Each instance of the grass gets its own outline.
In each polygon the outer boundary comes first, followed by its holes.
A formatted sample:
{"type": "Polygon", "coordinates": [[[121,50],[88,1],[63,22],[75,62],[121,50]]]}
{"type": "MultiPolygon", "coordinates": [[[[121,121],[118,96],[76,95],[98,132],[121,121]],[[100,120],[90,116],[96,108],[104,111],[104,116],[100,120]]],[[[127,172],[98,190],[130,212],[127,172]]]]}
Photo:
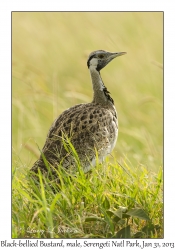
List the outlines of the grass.
{"type": "Polygon", "coordinates": [[[162,13],[151,12],[135,13],[130,12],[82,13],[48,13],[14,12],[12,16],[12,109],[12,118],[13,122],[12,131],[13,156],[12,205],[12,237],[17,238],[45,238],[58,237],[117,238],[159,238],[163,237],[162,199],[163,193],[162,172],[163,154],[163,73],[162,69],[163,45],[163,18],[162,13]],[[103,165],[99,165],[88,174],[83,174],[80,167],[77,177],[70,177],[61,168],[57,173],[62,179],[61,186],[54,184],[52,189],[47,183],[43,185],[44,179],[40,174],[40,186],[36,185],[28,175],[28,171],[39,155],[38,147],[42,148],[49,128],[52,122],[62,111],[78,103],[90,102],[92,98],[92,89],[86,63],[89,52],[98,49],[105,49],[111,51],[126,51],[127,55],[119,58],[110,63],[101,73],[103,79],[115,102],[119,119],[119,137],[112,155],[108,157],[103,165]]]}
{"type": "Polygon", "coordinates": [[[40,185],[37,185],[27,172],[25,176],[18,177],[14,172],[13,181],[13,238],[110,238],[161,238],[163,233],[162,222],[162,213],[163,209],[162,194],[162,169],[159,169],[158,174],[149,173],[144,166],[133,171],[125,161],[123,168],[116,163],[111,165],[107,159],[103,166],[97,164],[96,168],[86,175],[82,172],[81,165],[75,177],[67,173],[61,167],[58,171],[58,175],[61,181],[60,184],[52,183],[39,173],[39,179],[40,185]]]}

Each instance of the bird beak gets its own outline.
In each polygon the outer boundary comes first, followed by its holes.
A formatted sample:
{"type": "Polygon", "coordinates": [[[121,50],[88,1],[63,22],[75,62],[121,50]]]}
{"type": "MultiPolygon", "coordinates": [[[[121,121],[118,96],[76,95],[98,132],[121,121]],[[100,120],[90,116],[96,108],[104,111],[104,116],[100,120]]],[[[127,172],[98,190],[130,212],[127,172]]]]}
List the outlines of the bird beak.
{"type": "Polygon", "coordinates": [[[115,58],[119,56],[125,55],[127,53],[125,52],[116,52],[112,53],[110,51],[106,60],[106,62],[104,66],[108,64],[110,62],[115,58]]]}
{"type": "Polygon", "coordinates": [[[110,59],[112,60],[113,59],[119,56],[125,55],[127,53],[125,52],[117,52],[113,53],[110,53],[109,58],[110,59]]]}
{"type": "Polygon", "coordinates": [[[107,55],[104,60],[102,60],[101,64],[98,65],[98,69],[97,70],[99,71],[103,68],[110,62],[115,58],[119,56],[125,55],[127,53],[125,52],[116,52],[110,53],[112,52],[107,52],[107,55]]]}

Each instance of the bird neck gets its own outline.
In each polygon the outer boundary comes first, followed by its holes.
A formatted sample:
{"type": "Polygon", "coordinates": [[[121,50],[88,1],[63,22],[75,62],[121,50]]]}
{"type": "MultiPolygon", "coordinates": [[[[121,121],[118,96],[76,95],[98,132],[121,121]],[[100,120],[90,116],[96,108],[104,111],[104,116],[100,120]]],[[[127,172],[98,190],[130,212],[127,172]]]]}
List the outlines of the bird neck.
{"type": "Polygon", "coordinates": [[[91,68],[90,66],[90,72],[93,88],[93,90],[94,94],[92,103],[98,103],[104,105],[114,105],[114,102],[110,95],[110,93],[105,86],[103,82],[99,70],[98,72],[95,68],[91,68]]]}

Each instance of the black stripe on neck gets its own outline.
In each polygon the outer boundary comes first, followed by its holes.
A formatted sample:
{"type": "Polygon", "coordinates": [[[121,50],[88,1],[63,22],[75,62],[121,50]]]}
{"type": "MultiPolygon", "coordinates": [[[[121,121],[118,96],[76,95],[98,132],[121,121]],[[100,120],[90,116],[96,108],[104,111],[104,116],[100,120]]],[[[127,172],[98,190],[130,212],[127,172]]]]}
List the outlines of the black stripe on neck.
{"type": "Polygon", "coordinates": [[[107,99],[112,102],[113,105],[114,103],[114,101],[110,95],[110,93],[104,85],[103,91],[107,99]]]}
{"type": "Polygon", "coordinates": [[[114,101],[110,95],[110,93],[105,86],[101,77],[101,76],[100,72],[98,72],[101,79],[101,81],[103,84],[102,88],[103,86],[103,91],[107,99],[108,100],[112,102],[113,105],[114,103],[114,101]]]}

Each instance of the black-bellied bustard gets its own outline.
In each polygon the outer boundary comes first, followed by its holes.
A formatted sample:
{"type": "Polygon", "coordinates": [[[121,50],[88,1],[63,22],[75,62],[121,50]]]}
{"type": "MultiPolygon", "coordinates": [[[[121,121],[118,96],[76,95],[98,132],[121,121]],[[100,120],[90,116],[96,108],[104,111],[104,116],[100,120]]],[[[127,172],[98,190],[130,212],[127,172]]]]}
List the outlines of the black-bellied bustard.
{"type": "Polygon", "coordinates": [[[113,53],[102,50],[98,50],[91,53],[87,61],[87,65],[89,69],[91,77],[93,89],[93,99],[91,103],[81,104],[76,105],[64,111],[53,123],[49,131],[40,157],[34,164],[30,171],[37,173],[39,168],[42,172],[48,172],[48,168],[46,167],[44,157],[50,166],[53,166],[52,171],[54,174],[54,168],[57,168],[60,164],[67,169],[72,167],[76,167],[75,157],[69,152],[67,150],[63,141],[69,138],[77,153],[82,167],[83,167],[84,172],[87,172],[96,165],[96,156],[98,152],[98,161],[102,162],[107,155],[114,149],[117,140],[118,132],[118,122],[117,113],[114,104],[114,102],[103,82],[100,74],[100,70],[116,57],[126,54],[126,52],[117,52],[113,53]]]}

